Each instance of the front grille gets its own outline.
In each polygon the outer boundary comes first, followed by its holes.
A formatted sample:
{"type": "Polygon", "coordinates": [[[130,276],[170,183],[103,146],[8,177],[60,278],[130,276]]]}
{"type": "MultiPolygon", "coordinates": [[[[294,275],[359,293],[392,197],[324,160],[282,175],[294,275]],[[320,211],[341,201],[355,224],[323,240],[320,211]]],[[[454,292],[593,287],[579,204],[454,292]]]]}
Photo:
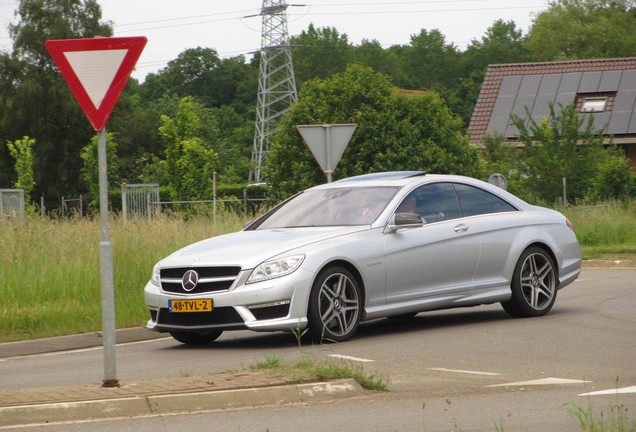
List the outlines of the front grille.
{"type": "Polygon", "coordinates": [[[224,267],[201,267],[179,268],[166,268],[160,270],[161,288],[166,292],[182,294],[194,294],[221,291],[228,290],[233,284],[241,270],[240,266],[228,266],[224,267]],[[182,284],[182,279],[185,273],[190,270],[195,270],[199,276],[199,282],[193,290],[189,291],[184,290],[182,284]]]}
{"type": "Polygon", "coordinates": [[[158,315],[158,325],[168,325],[189,327],[208,326],[230,326],[245,325],[243,320],[233,307],[220,307],[214,309],[210,312],[185,312],[179,313],[175,312],[171,312],[166,308],[161,308],[158,315]]]}
{"type": "Polygon", "coordinates": [[[288,304],[272,306],[268,307],[254,308],[250,309],[250,311],[254,316],[258,320],[263,320],[281,318],[287,316],[290,306],[288,302],[288,304]]]}

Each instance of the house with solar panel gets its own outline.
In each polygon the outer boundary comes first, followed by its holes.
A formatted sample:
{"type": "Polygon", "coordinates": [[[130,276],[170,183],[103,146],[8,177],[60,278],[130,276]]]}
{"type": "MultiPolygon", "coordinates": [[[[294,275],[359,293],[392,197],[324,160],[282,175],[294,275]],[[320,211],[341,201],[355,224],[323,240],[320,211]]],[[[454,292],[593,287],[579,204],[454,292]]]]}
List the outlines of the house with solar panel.
{"type": "Polygon", "coordinates": [[[627,58],[600,59],[535,63],[489,65],[468,129],[471,143],[480,145],[485,132],[502,134],[508,142],[518,142],[519,130],[510,122],[510,115],[515,114],[524,119],[527,115],[525,109],[527,107],[533,119],[539,123],[542,117],[548,117],[550,101],[558,110],[558,103],[564,106],[573,103],[582,118],[593,115],[595,131],[606,127],[604,134],[608,139],[613,136],[613,142],[623,149],[631,164],[632,168],[636,169],[636,57],[627,58]]]}

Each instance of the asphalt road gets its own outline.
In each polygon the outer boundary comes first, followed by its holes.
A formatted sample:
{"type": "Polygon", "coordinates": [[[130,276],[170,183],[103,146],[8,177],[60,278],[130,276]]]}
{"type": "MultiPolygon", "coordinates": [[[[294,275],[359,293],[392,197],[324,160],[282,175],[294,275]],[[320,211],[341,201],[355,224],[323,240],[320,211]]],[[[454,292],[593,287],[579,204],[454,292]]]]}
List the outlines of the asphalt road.
{"type": "MultiPolygon", "coordinates": [[[[343,355],[352,363],[388,379],[391,391],[337,402],[162,416],[83,424],[48,425],[36,430],[67,431],[175,430],[183,428],[193,431],[452,431],[504,430],[509,431],[578,431],[578,421],[567,411],[592,406],[596,417],[601,409],[607,417],[611,405],[623,405],[631,419],[636,419],[636,270],[617,269],[613,270],[584,270],[578,281],[560,292],[554,310],[544,318],[512,319],[497,305],[420,314],[409,321],[380,320],[362,325],[356,337],[347,343],[298,347],[295,338],[287,334],[226,333],[210,347],[194,348],[183,346],[169,338],[123,344],[117,347],[118,376],[121,382],[241,369],[269,356],[277,356],[289,360],[308,355],[324,358],[343,355]],[[597,395],[598,391],[609,391],[610,395],[597,395]]],[[[102,350],[98,347],[74,351],[0,359],[0,390],[95,383],[102,380],[102,350]]]]}

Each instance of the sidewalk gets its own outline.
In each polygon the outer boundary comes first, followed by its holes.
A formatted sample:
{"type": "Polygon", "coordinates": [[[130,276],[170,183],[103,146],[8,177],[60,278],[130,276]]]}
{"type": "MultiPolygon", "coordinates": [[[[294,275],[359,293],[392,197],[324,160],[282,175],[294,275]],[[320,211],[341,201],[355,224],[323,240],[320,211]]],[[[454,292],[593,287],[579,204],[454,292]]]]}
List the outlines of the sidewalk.
{"type": "Polygon", "coordinates": [[[300,383],[288,378],[276,378],[263,371],[244,373],[227,373],[153,380],[128,383],[119,388],[103,388],[97,385],[74,386],[0,392],[0,428],[7,426],[45,424],[93,419],[94,420],[122,418],[185,412],[194,412],[324,401],[359,396],[364,394],[362,387],[353,379],[324,382],[312,382],[300,383]]]}
{"type": "MultiPolygon", "coordinates": [[[[231,372],[123,383],[120,388],[102,388],[99,384],[18,390],[0,391],[0,428],[21,425],[46,424],[93,419],[109,419],[173,413],[233,409],[237,408],[312,402],[353,397],[364,394],[362,387],[353,379],[325,382],[315,380],[301,382],[289,377],[274,376],[267,371],[251,371],[247,372],[231,372]]],[[[93,347],[102,345],[102,338],[100,332],[56,337],[29,341],[1,343],[0,358],[12,358],[35,354],[93,347]]],[[[118,344],[167,337],[143,328],[117,329],[116,338],[118,344]]]]}

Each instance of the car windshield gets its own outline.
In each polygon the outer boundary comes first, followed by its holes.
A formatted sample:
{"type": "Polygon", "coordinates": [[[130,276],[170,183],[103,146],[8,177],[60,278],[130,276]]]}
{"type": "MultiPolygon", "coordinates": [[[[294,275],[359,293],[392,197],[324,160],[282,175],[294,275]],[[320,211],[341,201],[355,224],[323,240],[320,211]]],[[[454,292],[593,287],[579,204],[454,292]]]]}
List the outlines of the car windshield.
{"type": "Polygon", "coordinates": [[[293,227],[322,226],[359,225],[372,223],[379,215],[398,191],[398,187],[340,187],[334,188],[305,191],[287,202],[260,224],[256,229],[287,228],[293,227]]]}

